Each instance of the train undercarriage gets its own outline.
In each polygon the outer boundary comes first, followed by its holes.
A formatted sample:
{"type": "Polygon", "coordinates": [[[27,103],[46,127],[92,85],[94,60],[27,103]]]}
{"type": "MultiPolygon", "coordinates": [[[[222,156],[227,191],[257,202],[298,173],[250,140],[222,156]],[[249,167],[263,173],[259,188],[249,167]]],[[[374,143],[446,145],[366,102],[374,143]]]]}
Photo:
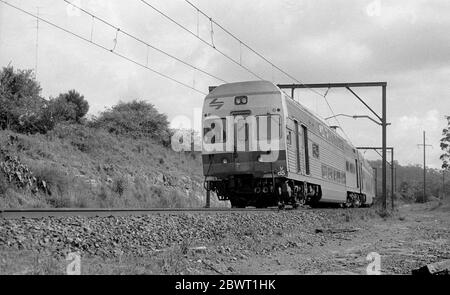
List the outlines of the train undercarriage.
{"type": "Polygon", "coordinates": [[[322,194],[320,186],[315,184],[291,180],[286,178],[255,178],[251,175],[237,175],[223,179],[211,181],[206,181],[207,189],[215,192],[220,200],[229,200],[233,208],[244,208],[248,206],[253,206],[257,208],[264,208],[276,206],[282,207],[289,205],[296,208],[302,205],[314,205],[319,202],[322,194]]]}
{"type": "MultiPolygon", "coordinates": [[[[320,202],[322,195],[322,190],[320,185],[315,184],[304,181],[298,181],[286,178],[256,178],[251,175],[235,175],[224,179],[210,180],[205,183],[205,188],[216,193],[218,199],[224,201],[229,200],[233,208],[244,208],[248,206],[259,208],[264,208],[276,206],[283,208],[287,205],[296,208],[300,206],[307,205],[314,207],[325,206],[328,205],[320,202]]],[[[344,203],[334,204],[344,208],[355,207],[363,207],[366,201],[366,195],[354,192],[347,192],[347,199],[344,203]]]]}

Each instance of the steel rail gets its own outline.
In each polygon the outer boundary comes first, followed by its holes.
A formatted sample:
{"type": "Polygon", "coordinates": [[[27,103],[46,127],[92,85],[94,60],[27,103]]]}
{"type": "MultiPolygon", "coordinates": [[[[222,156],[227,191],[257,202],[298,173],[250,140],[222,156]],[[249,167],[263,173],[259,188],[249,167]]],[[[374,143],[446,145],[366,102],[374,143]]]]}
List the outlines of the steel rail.
{"type": "Polygon", "coordinates": [[[121,216],[138,215],[144,215],[162,213],[222,213],[245,212],[275,212],[280,210],[277,208],[150,208],[146,209],[136,208],[127,209],[121,208],[33,208],[29,209],[0,209],[0,218],[28,218],[53,217],[66,217],[73,216],[96,217],[121,216]]]}

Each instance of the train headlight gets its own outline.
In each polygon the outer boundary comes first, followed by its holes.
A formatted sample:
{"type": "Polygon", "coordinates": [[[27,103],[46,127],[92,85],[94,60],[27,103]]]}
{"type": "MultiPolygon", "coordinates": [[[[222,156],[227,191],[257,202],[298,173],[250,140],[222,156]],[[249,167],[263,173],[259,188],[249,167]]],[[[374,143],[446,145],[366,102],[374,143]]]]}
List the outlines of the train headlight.
{"type": "Polygon", "coordinates": [[[222,161],[223,164],[227,164],[228,162],[227,158],[223,158],[222,161]]]}
{"type": "Polygon", "coordinates": [[[236,96],[235,99],[235,104],[238,105],[247,104],[248,100],[247,96],[236,96]]]}

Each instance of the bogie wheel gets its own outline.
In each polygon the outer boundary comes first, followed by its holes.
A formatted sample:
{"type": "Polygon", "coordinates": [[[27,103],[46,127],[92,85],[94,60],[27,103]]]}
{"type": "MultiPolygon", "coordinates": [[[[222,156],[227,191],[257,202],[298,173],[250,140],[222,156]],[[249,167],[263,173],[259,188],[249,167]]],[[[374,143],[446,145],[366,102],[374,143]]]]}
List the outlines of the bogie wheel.
{"type": "Polygon", "coordinates": [[[361,207],[361,201],[359,196],[357,195],[353,200],[353,206],[354,208],[358,208],[361,207]]]}
{"type": "Polygon", "coordinates": [[[348,196],[346,201],[343,205],[344,208],[349,208],[351,207],[353,202],[352,203],[352,198],[348,196]]]}
{"type": "Polygon", "coordinates": [[[305,197],[302,197],[298,198],[297,202],[300,206],[304,206],[306,202],[306,198],[305,197]]]}

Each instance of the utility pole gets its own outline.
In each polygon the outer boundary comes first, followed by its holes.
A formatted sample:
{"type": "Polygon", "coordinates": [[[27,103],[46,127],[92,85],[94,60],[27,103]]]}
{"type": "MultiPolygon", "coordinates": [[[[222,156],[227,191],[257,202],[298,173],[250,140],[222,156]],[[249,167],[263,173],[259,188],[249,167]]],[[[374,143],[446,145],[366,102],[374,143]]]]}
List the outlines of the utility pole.
{"type": "Polygon", "coordinates": [[[37,11],[36,24],[36,38],[35,55],[35,76],[37,80],[38,68],[38,52],[39,34],[39,16],[40,10],[39,12],[40,7],[36,7],[37,11]]]}
{"type": "Polygon", "coordinates": [[[418,144],[418,146],[423,146],[423,192],[422,203],[425,202],[426,196],[426,147],[428,146],[432,147],[432,145],[428,145],[426,144],[426,140],[425,131],[423,131],[423,144],[418,144]]]}
{"type": "Polygon", "coordinates": [[[425,201],[426,195],[426,140],[425,131],[423,131],[423,192],[422,203],[426,202],[425,201]]]}
{"type": "Polygon", "coordinates": [[[446,198],[445,197],[445,169],[443,169],[442,172],[442,199],[446,198]]]}

